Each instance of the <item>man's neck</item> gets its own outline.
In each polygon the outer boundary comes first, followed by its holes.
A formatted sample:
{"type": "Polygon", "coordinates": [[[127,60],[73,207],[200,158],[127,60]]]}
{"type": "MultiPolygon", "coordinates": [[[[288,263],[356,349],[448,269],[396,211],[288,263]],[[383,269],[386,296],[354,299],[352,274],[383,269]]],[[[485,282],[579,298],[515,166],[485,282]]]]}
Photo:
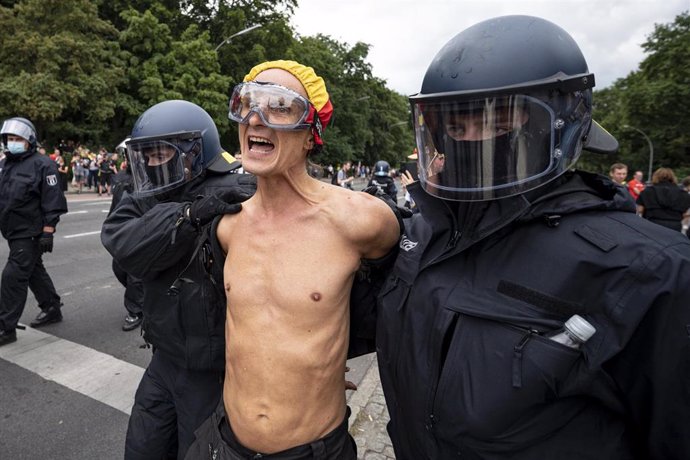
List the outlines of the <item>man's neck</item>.
{"type": "Polygon", "coordinates": [[[305,172],[291,175],[280,175],[264,177],[257,177],[257,190],[255,196],[257,205],[268,212],[277,213],[290,212],[290,210],[308,205],[312,205],[316,203],[317,193],[321,184],[318,180],[314,179],[305,172]]]}

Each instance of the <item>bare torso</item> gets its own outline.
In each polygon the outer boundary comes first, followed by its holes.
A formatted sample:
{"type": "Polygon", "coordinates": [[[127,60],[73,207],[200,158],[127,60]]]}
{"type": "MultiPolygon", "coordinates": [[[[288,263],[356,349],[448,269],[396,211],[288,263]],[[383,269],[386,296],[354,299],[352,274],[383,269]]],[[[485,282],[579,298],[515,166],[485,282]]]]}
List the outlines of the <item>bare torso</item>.
{"type": "Polygon", "coordinates": [[[345,417],[345,381],[344,376],[349,330],[349,297],[353,278],[362,257],[381,257],[397,240],[397,225],[392,213],[382,202],[369,196],[322,183],[310,197],[312,201],[291,200],[287,206],[264,207],[266,197],[259,194],[245,203],[240,214],[224,217],[218,229],[218,238],[228,253],[223,274],[228,300],[226,330],[226,376],[224,390],[224,403],[231,427],[241,444],[250,449],[265,453],[277,452],[318,439],[337,427],[345,417]]]}

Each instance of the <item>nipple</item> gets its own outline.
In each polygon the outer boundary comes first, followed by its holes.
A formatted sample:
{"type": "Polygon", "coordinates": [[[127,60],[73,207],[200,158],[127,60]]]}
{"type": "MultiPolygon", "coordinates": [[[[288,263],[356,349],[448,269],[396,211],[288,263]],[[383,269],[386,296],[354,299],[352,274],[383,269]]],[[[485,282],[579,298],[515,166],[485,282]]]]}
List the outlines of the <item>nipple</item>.
{"type": "Polygon", "coordinates": [[[319,292],[313,292],[310,297],[311,297],[312,300],[317,302],[320,301],[322,296],[321,295],[319,292]]]}

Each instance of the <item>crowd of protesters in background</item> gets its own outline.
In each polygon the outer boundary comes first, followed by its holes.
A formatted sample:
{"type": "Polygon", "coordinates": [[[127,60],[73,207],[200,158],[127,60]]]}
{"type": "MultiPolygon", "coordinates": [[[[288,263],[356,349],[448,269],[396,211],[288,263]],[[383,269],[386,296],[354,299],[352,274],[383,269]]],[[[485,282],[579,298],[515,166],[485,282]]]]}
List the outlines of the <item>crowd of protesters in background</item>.
{"type": "Polygon", "coordinates": [[[116,153],[111,153],[104,147],[100,147],[97,152],[84,145],[76,144],[71,141],[66,142],[62,140],[52,149],[52,153],[48,154],[45,147],[41,147],[37,150],[43,155],[47,155],[57,164],[62,190],[66,192],[71,191],[78,193],[85,191],[94,191],[100,196],[104,194],[109,196],[111,192],[111,178],[122,168],[127,167],[124,158],[119,158],[116,153]]]}

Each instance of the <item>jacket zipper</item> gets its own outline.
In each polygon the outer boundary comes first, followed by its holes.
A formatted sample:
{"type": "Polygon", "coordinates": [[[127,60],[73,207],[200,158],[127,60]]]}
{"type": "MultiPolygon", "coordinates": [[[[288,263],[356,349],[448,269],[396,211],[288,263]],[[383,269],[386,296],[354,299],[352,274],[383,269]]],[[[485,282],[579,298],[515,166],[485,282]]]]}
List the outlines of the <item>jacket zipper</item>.
{"type": "MultiPolygon", "coordinates": [[[[444,324],[446,332],[441,338],[441,340],[434,349],[433,355],[431,358],[431,363],[438,363],[432,370],[433,379],[430,388],[427,406],[428,420],[425,426],[430,435],[430,439],[436,440],[433,432],[435,425],[439,422],[438,418],[434,413],[434,409],[435,399],[441,377],[442,370],[440,360],[441,351],[444,345],[446,334],[452,334],[455,332],[447,329],[452,325],[454,325],[452,329],[456,330],[463,316],[458,312],[454,312],[457,316],[449,318],[444,324]]],[[[437,447],[435,443],[429,447],[435,451],[437,447]]]]}
{"type": "Polygon", "coordinates": [[[535,334],[539,335],[539,331],[532,329],[528,329],[519,342],[515,345],[513,350],[512,373],[512,384],[513,388],[522,388],[522,371],[523,351],[525,347],[535,334]]]}

